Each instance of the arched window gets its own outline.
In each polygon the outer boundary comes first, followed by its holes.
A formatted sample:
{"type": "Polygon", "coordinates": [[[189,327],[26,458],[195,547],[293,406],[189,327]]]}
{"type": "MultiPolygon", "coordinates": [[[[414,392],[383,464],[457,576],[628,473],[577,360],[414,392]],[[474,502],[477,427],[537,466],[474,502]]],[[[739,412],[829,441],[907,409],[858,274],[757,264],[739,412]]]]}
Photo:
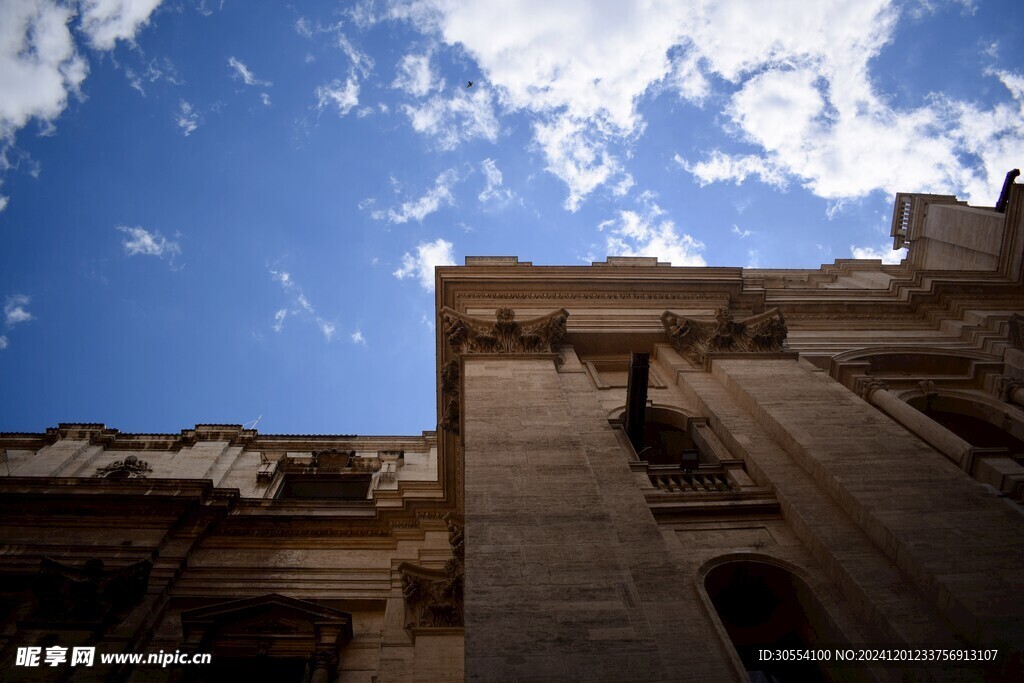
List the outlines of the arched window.
{"type": "Polygon", "coordinates": [[[979,401],[966,398],[941,394],[932,394],[912,397],[907,400],[909,404],[975,447],[982,448],[1004,449],[1009,457],[1017,459],[1024,458],[1024,435],[1020,424],[1007,420],[1004,405],[988,405],[979,401]]]}
{"type": "MultiPolygon", "coordinates": [[[[835,623],[803,579],[784,568],[768,561],[743,559],[720,562],[704,574],[704,589],[750,680],[756,682],[785,683],[789,681],[832,681],[838,678],[828,664],[765,661],[759,654],[759,650],[794,649],[808,649],[843,646],[845,640],[835,623]]],[[[842,673],[844,681],[857,673],[846,668],[842,673]]]]}

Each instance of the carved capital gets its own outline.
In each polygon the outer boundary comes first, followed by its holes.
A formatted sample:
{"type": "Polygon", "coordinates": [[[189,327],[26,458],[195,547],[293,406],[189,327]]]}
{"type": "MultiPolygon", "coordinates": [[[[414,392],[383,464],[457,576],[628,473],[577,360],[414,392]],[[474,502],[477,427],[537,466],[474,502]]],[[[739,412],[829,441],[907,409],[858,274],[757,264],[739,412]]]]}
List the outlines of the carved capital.
{"type": "Polygon", "coordinates": [[[1024,388],[1024,380],[1008,376],[999,377],[998,384],[998,388],[1000,400],[1004,402],[1014,402],[1013,399],[1014,392],[1018,389],[1024,388]]]}
{"type": "Polygon", "coordinates": [[[788,332],[783,315],[776,307],[762,313],[737,321],[728,306],[717,309],[715,321],[699,320],[666,311],[660,316],[667,335],[674,348],[687,358],[699,362],[708,352],[778,352],[784,349],[788,332]]]}
{"type": "Polygon", "coordinates": [[[402,576],[402,586],[406,609],[407,628],[426,627],[457,627],[463,625],[463,587],[465,570],[464,529],[451,515],[446,515],[452,555],[441,570],[427,568],[403,562],[398,568],[402,576]]]}
{"type": "Polygon", "coordinates": [[[869,378],[860,381],[858,393],[863,399],[870,402],[872,394],[878,390],[887,390],[888,386],[885,382],[879,379],[869,378]]]}
{"type": "Polygon", "coordinates": [[[497,309],[494,321],[468,316],[445,306],[440,313],[443,333],[451,349],[457,354],[488,353],[550,353],[555,351],[565,336],[568,313],[564,308],[547,315],[521,322],[517,321],[513,309],[505,307],[497,309]]]}
{"type": "MultiPolygon", "coordinates": [[[[445,306],[440,313],[442,331],[448,345],[455,356],[478,353],[554,353],[565,337],[568,312],[564,308],[546,315],[521,322],[517,321],[514,310],[507,307],[497,309],[494,321],[468,316],[445,306]]],[[[439,381],[442,397],[442,411],[439,428],[457,436],[460,432],[460,361],[456,356],[442,366],[439,381]]]]}

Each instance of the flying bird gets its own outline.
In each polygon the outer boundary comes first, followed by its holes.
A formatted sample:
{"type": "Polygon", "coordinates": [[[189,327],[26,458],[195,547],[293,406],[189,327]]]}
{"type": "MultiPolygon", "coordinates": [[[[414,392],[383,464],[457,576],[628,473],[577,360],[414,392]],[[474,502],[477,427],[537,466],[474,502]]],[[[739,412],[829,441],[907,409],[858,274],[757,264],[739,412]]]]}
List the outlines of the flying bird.
{"type": "Polygon", "coordinates": [[[473,81],[468,81],[466,86],[467,88],[471,88],[473,85],[473,81]]]}

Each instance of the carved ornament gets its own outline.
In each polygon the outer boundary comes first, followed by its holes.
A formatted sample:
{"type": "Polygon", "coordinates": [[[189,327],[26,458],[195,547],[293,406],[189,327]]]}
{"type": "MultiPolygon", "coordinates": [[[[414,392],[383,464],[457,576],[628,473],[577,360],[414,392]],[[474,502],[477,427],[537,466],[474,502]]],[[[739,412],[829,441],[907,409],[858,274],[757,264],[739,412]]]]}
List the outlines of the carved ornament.
{"type": "Polygon", "coordinates": [[[449,542],[452,549],[452,557],[441,570],[430,569],[404,562],[398,568],[402,576],[402,586],[406,609],[406,628],[463,627],[463,589],[465,569],[464,527],[447,515],[449,542]]]}
{"type": "Polygon", "coordinates": [[[1024,381],[1018,378],[1007,376],[999,377],[998,384],[998,388],[1000,400],[1004,402],[1013,402],[1013,394],[1019,389],[1024,388],[1024,381]]]}
{"type": "Polygon", "coordinates": [[[707,353],[722,352],[775,352],[783,350],[788,332],[784,318],[777,308],[737,321],[729,307],[720,307],[717,311],[715,321],[698,320],[666,311],[662,314],[661,319],[671,343],[684,357],[700,362],[707,353]]]}
{"type": "Polygon", "coordinates": [[[475,353],[553,353],[565,337],[568,312],[564,308],[547,315],[521,322],[517,321],[514,310],[507,307],[497,309],[494,322],[465,315],[446,307],[440,312],[443,328],[443,333],[449,345],[456,354],[475,353]]]}
{"type": "Polygon", "coordinates": [[[869,402],[873,393],[878,390],[888,390],[888,384],[879,379],[867,378],[860,383],[858,394],[865,400],[869,402]]]}
{"type": "Polygon", "coordinates": [[[147,462],[133,455],[129,455],[123,460],[116,461],[103,467],[98,468],[93,476],[97,477],[113,479],[145,478],[152,470],[147,462]]]}

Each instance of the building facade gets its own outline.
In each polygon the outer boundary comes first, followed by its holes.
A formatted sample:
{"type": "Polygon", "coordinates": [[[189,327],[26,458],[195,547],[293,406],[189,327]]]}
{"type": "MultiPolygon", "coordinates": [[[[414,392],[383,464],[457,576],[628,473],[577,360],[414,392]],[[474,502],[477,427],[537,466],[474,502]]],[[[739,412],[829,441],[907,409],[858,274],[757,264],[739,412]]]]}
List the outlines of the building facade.
{"type": "Polygon", "coordinates": [[[230,425],[200,425],[173,435],[124,434],[97,424],[62,424],[42,434],[1,434],[7,464],[0,473],[1,668],[5,679],[205,681],[239,676],[313,682],[491,680],[677,681],[770,680],[1019,680],[1024,674],[1024,404],[1024,189],[1014,184],[997,207],[971,207],[948,196],[899,194],[893,214],[893,245],[909,247],[903,264],[845,260],[813,270],[678,268],[646,258],[614,258],[586,267],[536,267],[512,257],[468,258],[465,266],[437,268],[437,430],[413,437],[267,435],[230,425]],[[951,651],[972,662],[765,662],[763,651],[816,651],[828,648],[951,651]],[[28,646],[45,655],[54,648],[94,647],[97,653],[211,654],[210,663],[23,666],[28,646]]]}

